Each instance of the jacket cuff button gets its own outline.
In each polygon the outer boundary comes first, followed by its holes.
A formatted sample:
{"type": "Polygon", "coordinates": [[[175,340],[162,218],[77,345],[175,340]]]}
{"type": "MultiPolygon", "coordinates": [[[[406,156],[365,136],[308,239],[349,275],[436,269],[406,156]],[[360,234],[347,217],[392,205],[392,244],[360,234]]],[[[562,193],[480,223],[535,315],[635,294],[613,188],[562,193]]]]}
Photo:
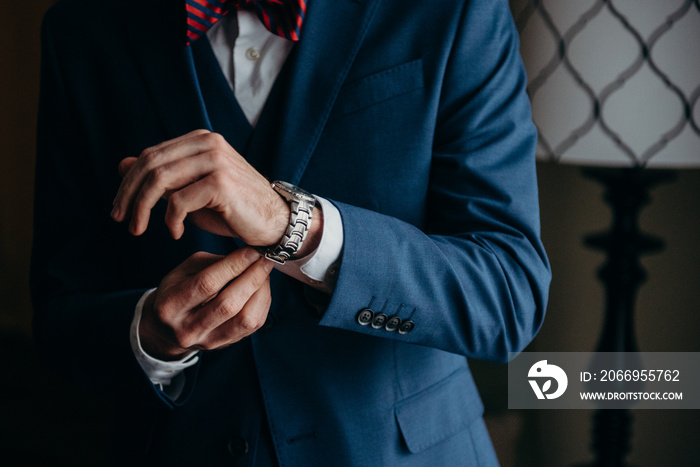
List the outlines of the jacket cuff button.
{"type": "Polygon", "coordinates": [[[389,317],[385,325],[385,329],[390,332],[392,332],[398,330],[402,323],[402,321],[399,317],[394,315],[394,316],[389,317]]]}
{"type": "Polygon", "coordinates": [[[356,318],[357,323],[363,326],[370,324],[374,318],[374,311],[369,308],[364,308],[357,313],[356,318]]]}
{"type": "Polygon", "coordinates": [[[386,314],[380,312],[375,315],[373,320],[372,321],[371,326],[375,329],[379,329],[383,328],[386,323],[388,318],[386,314]]]}
{"type": "Polygon", "coordinates": [[[413,321],[407,320],[402,323],[401,324],[398,329],[399,334],[405,335],[414,330],[415,324],[413,321]]]}

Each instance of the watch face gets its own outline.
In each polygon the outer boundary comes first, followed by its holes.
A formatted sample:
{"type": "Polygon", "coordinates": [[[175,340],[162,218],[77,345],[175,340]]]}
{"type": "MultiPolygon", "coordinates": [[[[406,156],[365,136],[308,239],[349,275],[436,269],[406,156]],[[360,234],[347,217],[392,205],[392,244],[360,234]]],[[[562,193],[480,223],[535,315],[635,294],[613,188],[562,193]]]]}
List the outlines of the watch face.
{"type": "Polygon", "coordinates": [[[282,181],[273,181],[273,186],[278,192],[282,192],[286,193],[292,197],[299,199],[303,199],[309,202],[314,202],[315,198],[311,194],[300,188],[296,186],[286,182],[282,181]]]}

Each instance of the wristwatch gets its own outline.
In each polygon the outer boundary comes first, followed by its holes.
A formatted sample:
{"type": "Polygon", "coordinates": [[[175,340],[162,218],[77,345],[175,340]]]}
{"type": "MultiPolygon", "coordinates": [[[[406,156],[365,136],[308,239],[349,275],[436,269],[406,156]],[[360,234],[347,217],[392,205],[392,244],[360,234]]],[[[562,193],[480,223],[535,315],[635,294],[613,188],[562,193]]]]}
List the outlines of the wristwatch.
{"type": "Polygon", "coordinates": [[[273,189],[285,199],[290,205],[290,217],[287,229],[279,244],[266,250],[264,256],[268,259],[279,264],[284,264],[286,260],[293,258],[300,250],[311,226],[313,210],[316,202],[315,198],[309,193],[291,184],[281,181],[274,181],[271,185],[273,189]]]}

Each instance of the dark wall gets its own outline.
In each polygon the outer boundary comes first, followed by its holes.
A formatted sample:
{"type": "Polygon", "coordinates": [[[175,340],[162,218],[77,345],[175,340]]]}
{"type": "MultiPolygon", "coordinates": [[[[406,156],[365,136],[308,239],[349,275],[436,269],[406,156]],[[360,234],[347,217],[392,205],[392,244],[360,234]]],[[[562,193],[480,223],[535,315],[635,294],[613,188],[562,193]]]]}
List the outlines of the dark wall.
{"type": "Polygon", "coordinates": [[[7,0],[0,0],[0,29],[2,36],[0,43],[0,60],[2,72],[0,79],[0,275],[0,327],[24,333],[29,327],[28,261],[30,249],[36,110],[37,102],[39,57],[39,28],[43,12],[54,2],[47,0],[30,0],[20,3],[7,0]]]}

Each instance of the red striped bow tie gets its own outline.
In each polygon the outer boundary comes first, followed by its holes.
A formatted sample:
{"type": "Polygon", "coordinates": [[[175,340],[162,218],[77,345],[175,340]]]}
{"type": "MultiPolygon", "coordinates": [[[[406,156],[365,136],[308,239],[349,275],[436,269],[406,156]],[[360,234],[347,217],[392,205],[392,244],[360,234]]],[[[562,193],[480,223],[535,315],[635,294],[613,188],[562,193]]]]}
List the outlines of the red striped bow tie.
{"type": "Polygon", "coordinates": [[[266,28],[275,35],[298,42],[302,23],[306,10],[306,0],[186,0],[187,20],[187,46],[203,35],[232,8],[254,10],[266,28]]]}

